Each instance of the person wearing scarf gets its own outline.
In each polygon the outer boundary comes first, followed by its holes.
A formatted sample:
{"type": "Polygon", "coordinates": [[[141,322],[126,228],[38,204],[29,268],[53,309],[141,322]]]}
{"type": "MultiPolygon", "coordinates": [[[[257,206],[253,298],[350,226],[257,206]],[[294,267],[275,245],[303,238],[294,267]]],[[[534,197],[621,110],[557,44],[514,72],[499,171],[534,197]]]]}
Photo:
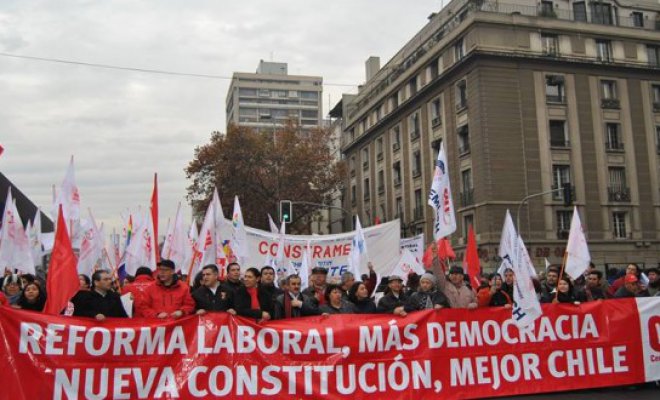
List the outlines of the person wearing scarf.
{"type": "Polygon", "coordinates": [[[578,306],[580,303],[575,295],[573,285],[569,277],[563,276],[557,281],[557,293],[555,299],[552,300],[552,303],[572,303],[578,306]]]}
{"type": "Polygon", "coordinates": [[[25,286],[16,304],[11,307],[27,310],[42,312],[46,302],[46,297],[45,292],[37,281],[33,281],[25,286]]]}
{"type": "Polygon", "coordinates": [[[272,299],[267,291],[259,288],[259,282],[261,274],[258,269],[253,267],[247,269],[244,276],[244,285],[238,288],[234,301],[236,309],[237,315],[256,319],[260,322],[272,319],[274,312],[274,307],[272,299]]]}
{"type": "Polygon", "coordinates": [[[355,282],[349,290],[349,300],[354,304],[356,309],[356,313],[361,314],[373,314],[377,313],[377,309],[375,303],[373,299],[369,297],[369,290],[364,282],[355,282]]]}
{"type": "Polygon", "coordinates": [[[300,291],[301,287],[301,278],[297,275],[293,274],[286,277],[286,284],[287,290],[277,296],[275,306],[275,319],[281,319],[296,318],[305,316],[318,315],[320,314],[319,310],[314,301],[300,291]]]}

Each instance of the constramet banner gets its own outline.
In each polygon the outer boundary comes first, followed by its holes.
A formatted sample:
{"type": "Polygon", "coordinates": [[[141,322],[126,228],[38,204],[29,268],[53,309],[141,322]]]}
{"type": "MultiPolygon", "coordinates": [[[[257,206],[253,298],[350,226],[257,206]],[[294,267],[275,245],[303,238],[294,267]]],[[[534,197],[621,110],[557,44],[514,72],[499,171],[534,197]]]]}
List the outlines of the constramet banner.
{"type": "MultiPolygon", "coordinates": [[[[348,259],[351,249],[351,242],[355,234],[355,231],[346,233],[327,235],[285,235],[284,245],[284,252],[287,259],[292,262],[295,267],[299,268],[305,248],[309,243],[311,256],[310,268],[318,266],[328,269],[328,279],[340,277],[342,273],[348,271],[348,259]]],[[[364,233],[369,260],[373,263],[375,271],[382,276],[388,276],[400,258],[399,250],[400,240],[400,224],[399,219],[363,229],[364,233]]],[[[248,262],[249,266],[262,266],[268,257],[276,258],[279,244],[279,234],[248,227],[246,227],[248,246],[248,252],[251,256],[248,262]]],[[[226,238],[231,237],[231,221],[225,221],[221,228],[222,236],[226,238]]],[[[362,273],[367,273],[366,266],[363,267],[362,273]]],[[[281,274],[286,271],[277,271],[281,274]]]]}
{"type": "Polygon", "coordinates": [[[460,398],[478,398],[629,384],[660,379],[660,298],[610,300],[579,305],[545,305],[543,316],[527,329],[519,330],[511,320],[510,310],[498,309],[424,311],[401,318],[388,315],[341,315],[274,321],[262,324],[222,313],[188,317],[178,321],[165,322],[136,319],[114,319],[101,322],[6,309],[0,310],[0,367],[1,397],[9,399],[94,399],[209,398],[219,396],[226,398],[329,398],[333,399],[460,398]]]}

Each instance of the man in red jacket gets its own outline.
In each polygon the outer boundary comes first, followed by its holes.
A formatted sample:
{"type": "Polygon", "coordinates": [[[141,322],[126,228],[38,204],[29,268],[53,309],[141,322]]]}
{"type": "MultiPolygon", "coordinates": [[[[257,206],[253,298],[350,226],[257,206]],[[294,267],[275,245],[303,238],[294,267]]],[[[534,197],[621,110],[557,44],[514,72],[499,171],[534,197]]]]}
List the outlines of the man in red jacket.
{"type": "Polygon", "coordinates": [[[140,312],[140,307],[143,301],[143,297],[146,289],[154,283],[154,280],[151,269],[143,266],[138,268],[136,272],[134,281],[125,285],[122,291],[123,294],[130,293],[132,294],[134,303],[134,310],[133,317],[143,317],[140,312]]]}
{"type": "Polygon", "coordinates": [[[172,260],[163,259],[158,263],[157,274],[157,280],[146,289],[142,297],[142,302],[138,307],[138,311],[143,317],[164,319],[167,318],[179,318],[183,316],[192,314],[195,308],[195,304],[188,287],[184,282],[179,281],[175,273],[175,265],[172,260]]]}

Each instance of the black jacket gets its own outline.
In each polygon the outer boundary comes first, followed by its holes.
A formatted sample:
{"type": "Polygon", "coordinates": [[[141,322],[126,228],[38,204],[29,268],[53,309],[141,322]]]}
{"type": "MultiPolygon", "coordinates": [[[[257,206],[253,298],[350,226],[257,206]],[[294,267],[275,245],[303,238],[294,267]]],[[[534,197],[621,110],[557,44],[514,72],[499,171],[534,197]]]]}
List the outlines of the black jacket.
{"type": "Polygon", "coordinates": [[[235,296],[233,299],[236,312],[240,316],[258,319],[262,318],[262,312],[268,312],[273,318],[274,312],[274,304],[269,292],[257,287],[257,297],[260,305],[260,309],[251,309],[251,298],[245,286],[241,286],[237,291],[235,296]]]}
{"type": "Polygon", "coordinates": [[[397,297],[391,292],[384,296],[379,300],[377,308],[377,312],[382,313],[393,313],[397,307],[404,306],[409,297],[406,293],[402,292],[397,297]]]}
{"type": "MultiPolygon", "coordinates": [[[[299,292],[295,299],[302,301],[302,307],[291,307],[291,318],[303,317],[304,316],[320,315],[319,309],[311,298],[299,292]]],[[[284,292],[277,296],[274,307],[275,309],[275,319],[281,319],[286,318],[285,301],[285,296],[290,296],[290,292],[284,292]]]]}
{"type": "Polygon", "coordinates": [[[377,313],[377,308],[373,299],[369,298],[362,300],[356,300],[352,303],[355,305],[355,313],[360,314],[373,314],[377,313]]]}
{"type": "Polygon", "coordinates": [[[436,305],[441,305],[445,308],[450,308],[449,302],[446,296],[440,291],[431,291],[427,292],[417,291],[410,296],[404,308],[406,312],[431,309],[436,305]]]}
{"type": "Polygon", "coordinates": [[[229,280],[227,280],[221,284],[224,290],[230,294],[233,299],[235,299],[237,293],[241,287],[245,287],[241,281],[233,282],[229,280]]]}
{"type": "Polygon", "coordinates": [[[192,296],[195,302],[195,309],[198,310],[203,309],[210,312],[213,311],[226,311],[234,307],[232,295],[226,291],[226,289],[221,285],[219,285],[216,290],[215,295],[209,288],[202,286],[193,291],[192,296]]]}
{"type": "Polygon", "coordinates": [[[76,294],[77,302],[74,302],[74,316],[92,317],[92,318],[99,314],[101,314],[107,317],[126,318],[128,317],[122,303],[119,295],[115,292],[109,291],[104,296],[94,290],[89,291],[81,291],[76,294]]]}

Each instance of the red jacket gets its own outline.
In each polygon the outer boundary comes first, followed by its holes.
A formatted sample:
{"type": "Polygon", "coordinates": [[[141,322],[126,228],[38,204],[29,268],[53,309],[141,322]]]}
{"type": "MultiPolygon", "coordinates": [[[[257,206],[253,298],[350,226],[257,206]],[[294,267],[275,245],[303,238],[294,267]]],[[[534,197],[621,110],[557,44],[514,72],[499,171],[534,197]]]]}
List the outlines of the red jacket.
{"type": "Polygon", "coordinates": [[[136,309],[141,317],[154,318],[162,312],[172,313],[178,310],[182,311],[184,315],[192,314],[195,308],[195,304],[190,292],[188,285],[183,282],[176,280],[173,284],[168,287],[165,286],[158,280],[149,285],[143,293],[141,301],[139,305],[136,304],[136,309]]]}
{"type": "Polygon", "coordinates": [[[9,306],[9,302],[5,295],[0,290],[0,306],[9,306]]]}
{"type": "Polygon", "coordinates": [[[140,305],[143,301],[144,293],[148,287],[154,283],[154,277],[147,275],[140,275],[135,278],[134,282],[126,284],[122,290],[122,294],[131,293],[133,296],[134,303],[134,307],[135,311],[133,317],[143,317],[140,312],[140,305]]]}

